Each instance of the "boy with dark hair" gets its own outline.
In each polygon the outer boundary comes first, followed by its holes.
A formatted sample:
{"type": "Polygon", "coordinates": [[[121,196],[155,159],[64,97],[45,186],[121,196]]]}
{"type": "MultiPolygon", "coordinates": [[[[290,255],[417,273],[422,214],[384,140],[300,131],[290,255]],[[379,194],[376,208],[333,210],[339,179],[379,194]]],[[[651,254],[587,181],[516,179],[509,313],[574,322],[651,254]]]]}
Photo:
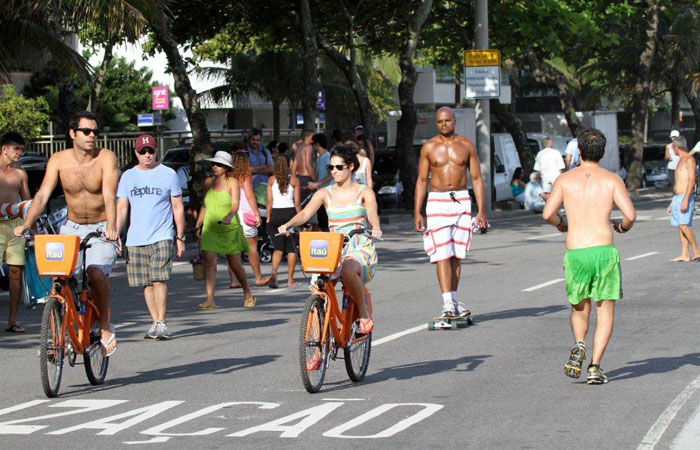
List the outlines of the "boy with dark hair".
{"type": "MultiPolygon", "coordinates": [[[[25,263],[24,238],[16,238],[14,234],[14,228],[22,223],[22,217],[0,215],[0,263],[5,260],[9,268],[9,280],[10,308],[8,318],[8,326],[5,331],[15,333],[20,333],[26,331],[17,323],[17,315],[21,294],[21,277],[22,269],[25,263]]],[[[25,140],[19,133],[12,131],[4,134],[0,139],[0,189],[0,204],[13,204],[30,199],[28,184],[28,178],[26,172],[17,164],[24,150],[25,140]]]]}

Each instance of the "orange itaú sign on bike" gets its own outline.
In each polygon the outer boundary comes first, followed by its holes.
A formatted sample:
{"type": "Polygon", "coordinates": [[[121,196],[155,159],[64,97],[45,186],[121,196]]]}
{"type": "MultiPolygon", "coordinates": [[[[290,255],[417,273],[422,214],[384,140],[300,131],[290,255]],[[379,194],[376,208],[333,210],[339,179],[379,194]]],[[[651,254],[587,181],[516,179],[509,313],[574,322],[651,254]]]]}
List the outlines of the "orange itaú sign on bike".
{"type": "Polygon", "coordinates": [[[35,252],[38,272],[41,276],[64,277],[70,277],[77,261],[80,239],[78,236],[68,235],[35,235],[35,252]]]}

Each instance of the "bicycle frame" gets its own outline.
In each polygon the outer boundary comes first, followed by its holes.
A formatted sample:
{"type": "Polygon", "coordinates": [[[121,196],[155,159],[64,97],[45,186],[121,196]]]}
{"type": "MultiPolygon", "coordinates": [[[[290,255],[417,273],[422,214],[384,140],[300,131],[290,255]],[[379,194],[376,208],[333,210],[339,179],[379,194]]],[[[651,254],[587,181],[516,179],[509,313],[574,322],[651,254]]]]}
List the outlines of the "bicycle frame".
{"type": "Polygon", "coordinates": [[[78,314],[74,297],[66,279],[55,283],[60,286],[60,294],[54,294],[61,304],[64,312],[59,346],[66,346],[65,338],[67,330],[73,348],[73,352],[77,354],[82,354],[90,345],[90,327],[95,318],[99,319],[100,315],[93,301],[89,298],[87,290],[83,287],[80,292],[80,301],[85,303],[85,311],[84,315],[78,314]]]}
{"type": "MultiPolygon", "coordinates": [[[[348,304],[345,309],[341,309],[338,304],[335,288],[337,281],[331,280],[324,276],[320,278],[323,280],[323,289],[321,290],[314,286],[313,291],[324,299],[326,312],[320,342],[325,342],[325,339],[330,331],[338,348],[346,348],[352,336],[352,324],[357,318],[355,312],[355,303],[343,287],[344,294],[348,296],[348,304]]],[[[367,295],[367,307],[371,315],[372,312],[371,299],[367,295]]],[[[306,340],[310,339],[308,334],[312,326],[308,322],[306,327],[307,331],[306,340]]],[[[362,336],[355,341],[365,340],[368,336],[362,336]]]]}

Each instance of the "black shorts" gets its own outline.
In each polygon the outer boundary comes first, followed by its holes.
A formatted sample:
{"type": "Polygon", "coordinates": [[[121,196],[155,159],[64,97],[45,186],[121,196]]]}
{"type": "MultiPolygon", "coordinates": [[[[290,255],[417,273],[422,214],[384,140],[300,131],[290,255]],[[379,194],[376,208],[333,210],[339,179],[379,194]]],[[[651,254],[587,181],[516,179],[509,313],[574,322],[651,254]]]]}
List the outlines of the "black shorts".
{"type": "Polygon", "coordinates": [[[271,217],[269,218],[267,227],[268,233],[272,238],[273,245],[275,251],[281,251],[285,254],[295,252],[296,242],[296,234],[285,236],[283,235],[277,236],[279,227],[287,222],[296,215],[296,210],[293,206],[288,208],[272,208],[271,217]]]}

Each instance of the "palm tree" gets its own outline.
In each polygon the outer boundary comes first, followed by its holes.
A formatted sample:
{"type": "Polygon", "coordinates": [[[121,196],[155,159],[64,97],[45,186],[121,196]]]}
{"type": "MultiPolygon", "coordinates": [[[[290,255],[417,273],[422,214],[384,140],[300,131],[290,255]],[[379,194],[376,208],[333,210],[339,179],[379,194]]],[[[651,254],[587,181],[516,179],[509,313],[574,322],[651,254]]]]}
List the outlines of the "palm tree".
{"type": "Polygon", "coordinates": [[[223,84],[199,93],[200,98],[218,104],[228,100],[244,104],[250,101],[250,94],[256,94],[261,98],[272,103],[273,111],[273,131],[275,139],[279,139],[280,127],[280,105],[287,99],[292,106],[300,103],[303,90],[303,71],[301,61],[297,54],[284,50],[269,50],[259,53],[250,52],[231,55],[227,59],[227,67],[203,67],[200,72],[209,80],[223,80],[223,84]]]}

